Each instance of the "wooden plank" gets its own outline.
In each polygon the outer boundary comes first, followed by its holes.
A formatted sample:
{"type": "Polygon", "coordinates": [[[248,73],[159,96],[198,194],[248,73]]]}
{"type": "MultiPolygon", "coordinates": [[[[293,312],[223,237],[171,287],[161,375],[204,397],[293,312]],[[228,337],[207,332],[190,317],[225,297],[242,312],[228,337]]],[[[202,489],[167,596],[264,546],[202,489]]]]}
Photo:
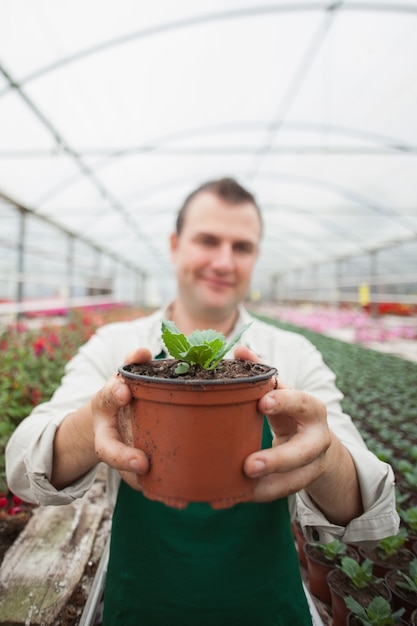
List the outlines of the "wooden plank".
{"type": "Polygon", "coordinates": [[[0,624],[45,625],[51,624],[71,595],[82,576],[92,550],[96,534],[104,513],[108,506],[105,497],[98,497],[96,492],[93,503],[88,497],[77,501],[69,505],[41,507],[35,510],[33,516],[17,540],[7,552],[0,569],[0,624]]]}

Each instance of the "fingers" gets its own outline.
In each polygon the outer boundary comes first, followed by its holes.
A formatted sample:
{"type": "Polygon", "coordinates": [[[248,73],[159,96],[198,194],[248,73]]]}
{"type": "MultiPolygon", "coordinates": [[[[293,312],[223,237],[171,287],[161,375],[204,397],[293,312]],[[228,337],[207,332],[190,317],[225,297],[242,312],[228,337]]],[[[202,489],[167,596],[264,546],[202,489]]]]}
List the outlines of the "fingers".
{"type": "Polygon", "coordinates": [[[128,386],[121,377],[114,376],[96,395],[93,399],[91,405],[93,415],[95,452],[99,459],[118,471],[133,472],[142,474],[147,472],[149,468],[149,461],[144,452],[125,444],[122,440],[119,428],[118,412],[127,406],[131,400],[131,394],[128,386]]]}
{"type": "Polygon", "coordinates": [[[255,501],[264,501],[289,495],[307,486],[324,472],[326,467],[326,454],[331,442],[331,437],[327,422],[326,407],[321,401],[303,392],[291,389],[281,382],[277,391],[271,391],[260,399],[257,408],[267,416],[273,435],[273,448],[258,451],[248,456],[244,464],[244,471],[250,477],[259,478],[254,497],[255,501]]]}

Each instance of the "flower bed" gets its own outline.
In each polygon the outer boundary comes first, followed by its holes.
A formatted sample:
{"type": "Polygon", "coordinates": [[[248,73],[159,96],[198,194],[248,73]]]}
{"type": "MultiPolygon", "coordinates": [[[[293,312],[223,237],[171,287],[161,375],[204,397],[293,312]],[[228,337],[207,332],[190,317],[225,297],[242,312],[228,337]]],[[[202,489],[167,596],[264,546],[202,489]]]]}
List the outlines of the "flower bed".
{"type": "Polygon", "coordinates": [[[400,507],[417,506],[417,387],[415,383],[417,379],[417,363],[369,349],[357,344],[351,344],[319,334],[308,329],[267,317],[259,316],[263,319],[283,329],[296,331],[309,339],[322,354],[325,361],[335,373],[337,386],[345,396],[342,404],[345,411],[350,415],[369,447],[378,457],[392,465],[395,473],[398,487],[398,503],[400,507]]]}
{"type": "Polygon", "coordinates": [[[118,308],[98,311],[90,310],[78,310],[73,312],[65,324],[58,322],[50,322],[35,326],[29,322],[10,325],[0,335],[0,367],[3,374],[0,380],[0,413],[2,417],[0,424],[0,497],[5,495],[7,490],[4,468],[4,452],[7,441],[10,435],[23,418],[29,414],[34,406],[50,398],[63,376],[65,364],[76,352],[79,347],[88,340],[100,325],[114,321],[134,318],[144,313],[130,308],[118,308]]]}

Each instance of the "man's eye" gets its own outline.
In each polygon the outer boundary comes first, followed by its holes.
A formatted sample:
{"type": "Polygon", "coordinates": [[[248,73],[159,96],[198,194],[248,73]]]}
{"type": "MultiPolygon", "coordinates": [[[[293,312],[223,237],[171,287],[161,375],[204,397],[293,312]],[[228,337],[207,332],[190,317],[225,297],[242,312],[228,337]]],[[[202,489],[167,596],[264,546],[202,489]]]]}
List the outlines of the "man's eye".
{"type": "Polygon", "coordinates": [[[201,240],[202,245],[203,245],[207,246],[212,247],[216,245],[216,240],[212,238],[206,238],[201,240]]]}
{"type": "Polygon", "coordinates": [[[253,249],[253,245],[249,243],[238,243],[240,244],[236,244],[235,247],[234,247],[236,251],[248,254],[252,253],[254,248],[253,249]]]}

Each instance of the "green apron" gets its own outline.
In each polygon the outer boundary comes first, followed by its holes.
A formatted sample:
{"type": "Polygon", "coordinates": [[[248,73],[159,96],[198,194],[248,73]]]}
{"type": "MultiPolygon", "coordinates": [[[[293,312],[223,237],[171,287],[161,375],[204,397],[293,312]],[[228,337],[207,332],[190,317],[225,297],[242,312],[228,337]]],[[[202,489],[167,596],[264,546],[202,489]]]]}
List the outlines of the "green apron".
{"type": "MultiPolygon", "coordinates": [[[[215,511],[206,503],[190,503],[185,510],[177,510],[147,499],[121,481],[113,519],[111,544],[104,600],[103,626],[312,626],[307,600],[302,587],[299,564],[291,531],[287,500],[283,499],[261,504],[250,503],[238,504],[228,509],[215,511]]],[[[271,446],[271,436],[266,419],[263,434],[263,448],[271,446]]]]}

